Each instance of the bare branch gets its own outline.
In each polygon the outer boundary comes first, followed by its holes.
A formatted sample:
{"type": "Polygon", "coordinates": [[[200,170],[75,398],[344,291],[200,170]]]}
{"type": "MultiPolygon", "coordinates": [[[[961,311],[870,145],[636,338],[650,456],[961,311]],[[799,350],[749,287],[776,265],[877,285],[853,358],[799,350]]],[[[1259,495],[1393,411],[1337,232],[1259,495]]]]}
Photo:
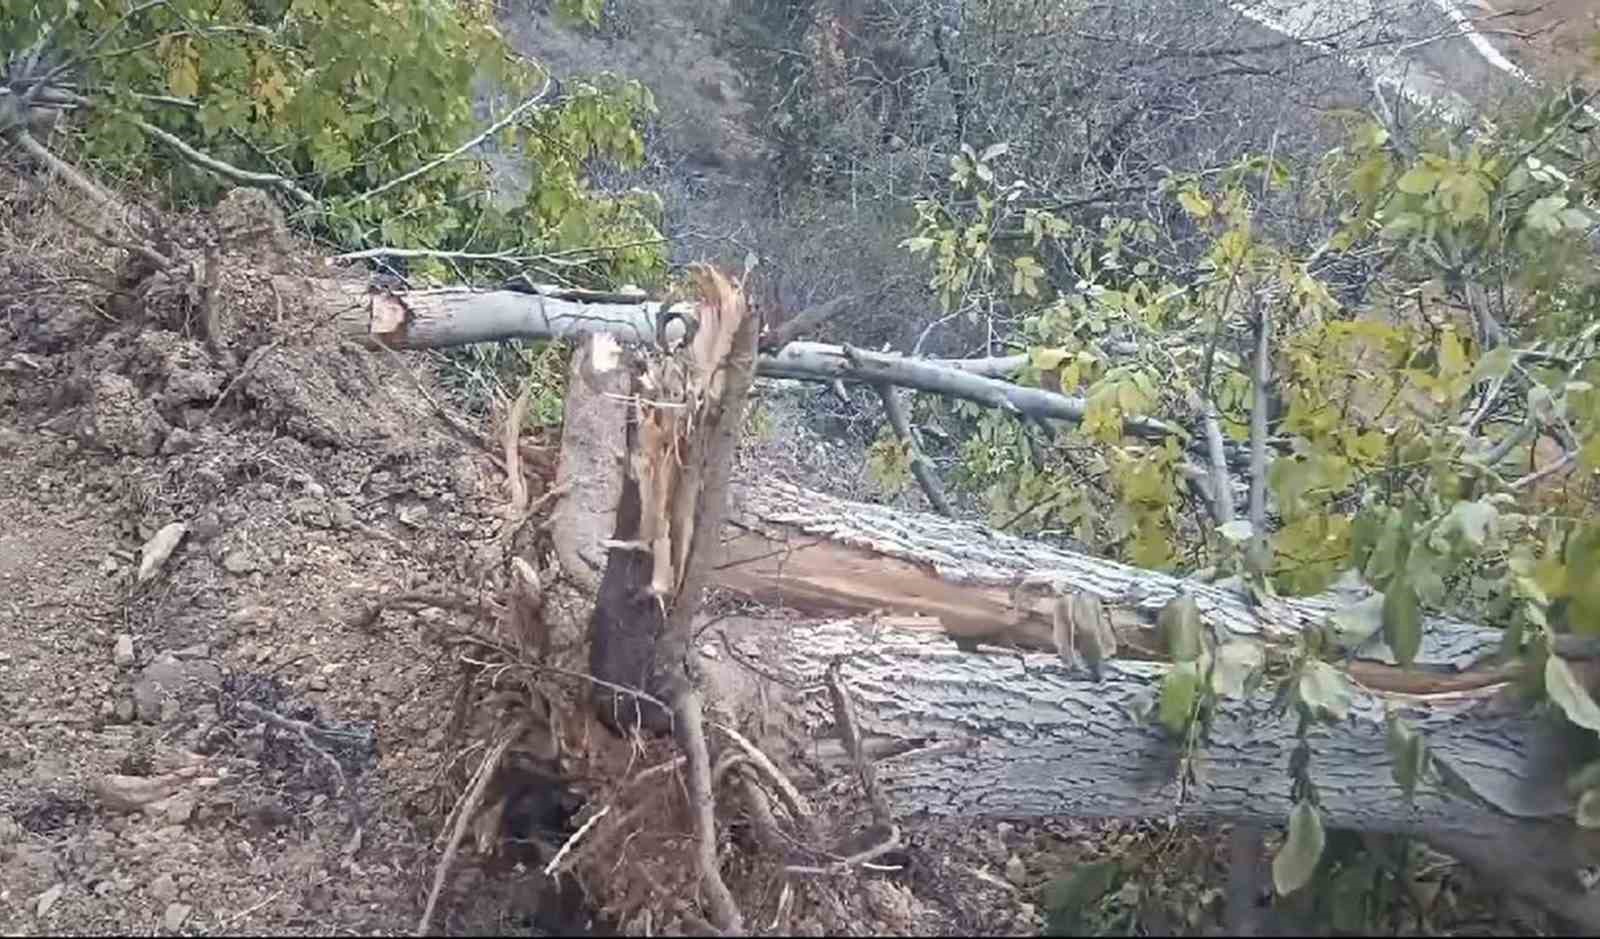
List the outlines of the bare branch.
{"type": "Polygon", "coordinates": [[[907,415],[892,385],[879,383],[874,388],[883,404],[888,422],[899,440],[909,449],[911,462],[910,468],[933,508],[940,514],[949,517],[954,514],[939,479],[928,457],[921,449],[912,433],[907,415]]]}
{"type": "Polygon", "coordinates": [[[364,203],[396,187],[423,175],[463,154],[513,122],[542,99],[551,86],[550,74],[546,71],[544,83],[541,88],[479,134],[448,153],[368,191],[355,198],[357,203],[364,203]]]}

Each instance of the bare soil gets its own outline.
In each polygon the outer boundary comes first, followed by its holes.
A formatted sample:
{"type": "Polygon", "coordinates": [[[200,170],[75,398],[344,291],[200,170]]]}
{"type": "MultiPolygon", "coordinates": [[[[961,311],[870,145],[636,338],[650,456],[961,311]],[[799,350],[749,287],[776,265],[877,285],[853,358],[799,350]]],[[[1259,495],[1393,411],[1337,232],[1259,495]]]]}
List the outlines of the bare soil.
{"type": "MultiPolygon", "coordinates": [[[[195,285],[146,283],[135,309],[104,286],[128,270],[115,253],[65,227],[35,185],[8,176],[0,225],[8,249],[0,257],[5,310],[0,333],[0,553],[0,932],[31,933],[386,934],[414,929],[438,854],[434,838],[455,794],[446,769],[457,748],[447,737],[461,664],[439,640],[464,617],[435,609],[363,617],[374,598],[472,582],[472,553],[502,526],[494,464],[445,428],[410,370],[420,367],[343,346],[253,263],[268,260],[282,272],[311,262],[280,252],[281,220],[235,226],[212,302],[223,334],[215,349],[195,337],[195,285]],[[188,525],[182,542],[153,578],[137,574],[145,541],[172,521],[188,525]],[[167,799],[124,812],[116,788],[171,781],[162,774],[189,767],[167,799]]],[[[459,932],[568,928],[527,870],[499,871],[488,886],[479,864],[466,863],[442,899],[436,926],[459,932]]],[[[195,255],[205,236],[229,238],[228,206],[214,219],[172,218],[174,246],[195,255]]]]}

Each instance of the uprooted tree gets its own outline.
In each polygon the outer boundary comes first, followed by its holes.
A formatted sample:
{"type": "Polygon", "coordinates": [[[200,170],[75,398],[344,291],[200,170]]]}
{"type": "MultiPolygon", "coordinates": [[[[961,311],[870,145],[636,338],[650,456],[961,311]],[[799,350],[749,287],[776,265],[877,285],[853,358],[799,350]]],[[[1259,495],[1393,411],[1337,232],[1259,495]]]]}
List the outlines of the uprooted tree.
{"type": "MultiPolygon", "coordinates": [[[[855,863],[893,847],[895,812],[1151,815],[1175,812],[1290,826],[1273,878],[1288,893],[1314,878],[1327,826],[1421,834],[1581,922],[1600,923],[1596,902],[1560,883],[1573,866],[1595,861],[1600,807],[1590,636],[1600,628],[1600,547],[1591,477],[1600,456],[1593,273],[1585,266],[1595,180],[1581,121],[1588,100],[1562,97],[1505,131],[1410,138],[1388,114],[1358,122],[1323,172],[1297,178],[1325,233],[1309,252],[1277,244],[1255,224],[1258,202],[1294,189],[1295,171],[1271,153],[1208,174],[1170,177],[1159,192],[1168,230],[1118,218],[1089,231],[1021,192],[1050,185],[1007,173],[1005,143],[959,147],[947,187],[922,200],[909,248],[933,257],[932,287],[953,314],[978,296],[1014,311],[1015,333],[974,359],[931,360],[770,336],[763,353],[737,286],[706,272],[691,303],[648,303],[638,294],[521,282],[516,289],[407,290],[289,277],[281,286],[321,296],[354,337],[389,350],[606,333],[639,355],[594,342],[581,351],[567,406],[602,400],[619,410],[565,444],[574,485],[619,494],[598,538],[562,546],[571,574],[598,559],[592,667],[599,710],[614,728],[674,729],[686,752],[702,898],[718,928],[737,930],[742,914],[720,879],[712,801],[733,778],[754,817],[776,817],[755,783],[770,785],[803,840],[821,827],[755,748],[710,751],[700,726],[692,629],[703,585],[854,620],[725,631],[727,642],[801,684],[828,683],[835,697],[824,713],[793,697],[785,708],[808,732],[843,736],[842,756],[871,798],[877,841],[833,853],[855,863]],[[887,406],[885,448],[938,506],[948,504],[917,429],[936,421],[962,430],[961,486],[990,494],[999,528],[1072,534],[1081,552],[1022,540],[973,524],[855,505],[765,482],[728,491],[733,445],[751,375],[871,385],[887,406]],[[1174,229],[1205,243],[1190,272],[1158,263],[1174,229]],[[1074,667],[1093,637],[1104,680],[1074,667]],[[1489,845],[1518,845],[1512,872],[1489,845]],[[764,769],[730,776],[731,756],[764,769]],[[905,414],[895,388],[920,393],[905,414]]],[[[463,277],[497,264],[644,282],[661,266],[647,212],[583,187],[582,158],[632,153],[631,100],[578,89],[546,106],[533,68],[500,77],[523,101],[502,118],[541,170],[525,204],[509,214],[475,198],[481,167],[453,160],[482,142],[463,103],[416,93],[417,115],[329,109],[341,93],[444,76],[463,90],[462,50],[495,47],[481,20],[440,30],[391,21],[376,4],[291,4],[280,10],[159,2],[128,7],[84,2],[61,20],[26,6],[10,50],[0,132],[38,164],[125,218],[122,205],[39,136],[58,112],[82,116],[89,165],[158,165],[266,189],[343,245],[343,260],[413,258],[463,277]],[[306,61],[365,61],[341,45],[416,34],[414,68],[304,70],[306,61]]],[[[131,223],[108,235],[158,271],[175,271],[177,249],[131,223]]]]}

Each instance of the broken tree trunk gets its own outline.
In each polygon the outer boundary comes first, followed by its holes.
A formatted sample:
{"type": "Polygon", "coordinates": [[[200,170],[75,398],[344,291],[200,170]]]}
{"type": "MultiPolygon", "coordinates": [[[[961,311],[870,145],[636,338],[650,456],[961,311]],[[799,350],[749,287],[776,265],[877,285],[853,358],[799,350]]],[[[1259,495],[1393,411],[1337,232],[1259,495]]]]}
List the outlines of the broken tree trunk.
{"type": "MultiPolygon", "coordinates": [[[[953,815],[1197,816],[1236,821],[1282,822],[1292,805],[1287,761],[1296,744],[1294,720],[1269,714],[1270,688],[1255,701],[1222,703],[1209,740],[1193,755],[1199,778],[1180,789],[1181,748],[1160,725],[1138,717],[1166,672],[1153,624],[1158,610],[1181,590],[1192,594],[1217,642],[1240,636],[1286,644],[1350,600],[1336,597],[1284,600],[1258,611],[1229,589],[1195,583],[1006,536],[973,524],[844,501],[775,481],[741,487],[714,582],[723,587],[811,614],[864,614],[859,619],[786,623],[781,634],[729,637],[740,656],[782,673],[794,688],[818,684],[830,662],[840,662],[876,751],[903,752],[879,765],[879,780],[898,811],[953,815]],[[1123,651],[1099,684],[1059,663],[1045,608],[1013,610],[1010,590],[1026,573],[1047,573],[1107,601],[1123,651]],[[955,640],[1013,646],[966,651],[955,640]]],[[[1492,663],[1501,638],[1498,630],[1434,619],[1413,670],[1400,669],[1382,643],[1347,666],[1360,687],[1347,720],[1312,730],[1313,773],[1328,826],[1416,834],[1458,853],[1511,840],[1517,865],[1555,875],[1600,859],[1600,835],[1576,828],[1563,782],[1578,752],[1564,726],[1501,703],[1510,669],[1492,663]],[[1424,735],[1449,790],[1423,787],[1409,805],[1391,774],[1384,718],[1393,705],[1424,735]]],[[[1567,909],[1600,924],[1600,896],[1567,909]]]]}
{"type": "MultiPolygon", "coordinates": [[[[703,591],[707,559],[715,554],[726,501],[733,446],[751,380],[756,330],[739,294],[725,278],[707,268],[697,271],[702,300],[693,309],[697,326],[693,338],[670,355],[658,350],[639,353],[633,360],[631,388],[627,389],[625,449],[619,498],[591,627],[591,671],[600,681],[594,692],[600,717],[621,733],[638,724],[658,733],[671,729],[673,719],[665,707],[688,685],[684,667],[690,623],[703,591]]],[[[613,341],[597,338],[588,345],[591,370],[612,394],[625,385],[616,362],[623,350],[613,341]]],[[[616,459],[608,449],[586,464],[590,485],[605,491],[607,461],[616,459]]],[[[573,448],[591,447],[596,441],[582,441],[573,448]]]]}

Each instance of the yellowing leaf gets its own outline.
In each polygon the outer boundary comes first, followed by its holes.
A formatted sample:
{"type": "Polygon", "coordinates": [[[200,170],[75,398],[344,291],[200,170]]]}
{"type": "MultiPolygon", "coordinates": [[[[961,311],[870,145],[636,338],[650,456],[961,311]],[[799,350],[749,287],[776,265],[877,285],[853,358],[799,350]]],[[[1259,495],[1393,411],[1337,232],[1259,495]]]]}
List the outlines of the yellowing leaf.
{"type": "Polygon", "coordinates": [[[168,88],[171,94],[177,97],[188,99],[193,98],[199,91],[199,55],[188,39],[174,48],[172,57],[168,64],[168,88]]]}
{"type": "Polygon", "coordinates": [[[1206,219],[1213,214],[1214,209],[1211,203],[1196,190],[1192,189],[1184,189],[1178,193],[1177,197],[1180,204],[1189,215],[1198,220],[1206,219]]]}

